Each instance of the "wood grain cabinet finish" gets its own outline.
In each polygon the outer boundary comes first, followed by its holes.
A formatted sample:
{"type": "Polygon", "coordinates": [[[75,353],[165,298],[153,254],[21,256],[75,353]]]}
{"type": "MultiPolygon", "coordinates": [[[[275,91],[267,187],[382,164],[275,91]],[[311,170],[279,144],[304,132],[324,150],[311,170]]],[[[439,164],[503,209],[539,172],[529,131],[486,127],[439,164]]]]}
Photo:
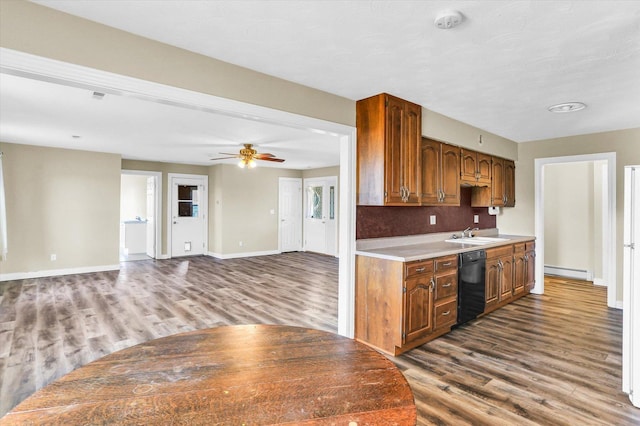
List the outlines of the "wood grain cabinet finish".
{"type": "Polygon", "coordinates": [[[422,139],[421,153],[422,159],[421,204],[425,206],[441,206],[445,205],[460,206],[460,149],[455,146],[443,143],[426,138],[422,139]]]}
{"type": "Polygon", "coordinates": [[[355,338],[381,351],[395,356],[448,332],[457,319],[457,256],[453,255],[434,259],[410,262],[402,262],[363,256],[356,256],[356,311],[355,338]]]}
{"type": "Polygon", "coordinates": [[[505,158],[504,163],[504,207],[515,207],[515,162],[511,160],[506,160],[505,158]]]}
{"type": "Polygon", "coordinates": [[[511,299],[513,291],[513,244],[499,247],[486,250],[485,300],[485,313],[489,312],[502,305],[506,304],[511,299]]]}
{"type": "Polygon", "coordinates": [[[421,163],[421,106],[384,93],[356,102],[357,150],[357,205],[391,206],[404,205],[420,205],[421,163]]]}
{"type": "Polygon", "coordinates": [[[491,164],[492,169],[491,196],[490,206],[504,206],[504,159],[496,157],[492,157],[491,164]]]}
{"type": "Polygon", "coordinates": [[[491,156],[486,154],[462,148],[460,151],[460,183],[469,186],[489,186],[491,183],[491,156]]]}
{"type": "Polygon", "coordinates": [[[525,291],[527,269],[526,258],[525,243],[514,244],[513,255],[513,295],[517,297],[518,296],[525,291]]]}
{"type": "Polygon", "coordinates": [[[535,242],[531,241],[525,243],[525,263],[526,267],[525,284],[525,293],[529,293],[535,285],[535,242]]]}
{"type": "Polygon", "coordinates": [[[507,207],[515,207],[515,164],[513,161],[497,157],[491,157],[491,184],[487,187],[479,187],[473,188],[471,204],[472,207],[488,207],[492,206],[507,207]]]}

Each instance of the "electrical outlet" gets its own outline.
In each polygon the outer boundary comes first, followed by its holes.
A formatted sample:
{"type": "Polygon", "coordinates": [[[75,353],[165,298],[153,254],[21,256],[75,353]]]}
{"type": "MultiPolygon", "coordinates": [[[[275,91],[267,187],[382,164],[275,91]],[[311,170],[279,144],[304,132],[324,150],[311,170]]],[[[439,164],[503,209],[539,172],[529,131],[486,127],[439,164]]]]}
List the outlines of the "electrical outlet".
{"type": "Polygon", "coordinates": [[[57,259],[57,255],[55,254],[51,254],[50,257],[50,261],[56,261],[57,259]]]}
{"type": "Polygon", "coordinates": [[[436,225],[436,215],[430,215],[430,225],[436,225]]]}
{"type": "Polygon", "coordinates": [[[473,218],[475,224],[479,223],[479,215],[474,215],[474,220],[473,218]]]}

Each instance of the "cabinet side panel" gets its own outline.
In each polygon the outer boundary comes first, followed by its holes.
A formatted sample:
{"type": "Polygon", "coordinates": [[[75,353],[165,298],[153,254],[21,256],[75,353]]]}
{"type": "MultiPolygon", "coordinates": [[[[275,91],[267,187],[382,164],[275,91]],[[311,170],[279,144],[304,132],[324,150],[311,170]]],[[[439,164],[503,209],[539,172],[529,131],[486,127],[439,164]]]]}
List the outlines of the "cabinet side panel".
{"type": "Polygon", "coordinates": [[[364,256],[356,256],[356,302],[355,339],[367,343],[388,353],[395,354],[395,346],[400,346],[402,342],[402,301],[403,263],[364,256]]]}
{"type": "Polygon", "coordinates": [[[384,96],[379,95],[356,102],[357,151],[356,177],[357,201],[357,205],[376,205],[380,206],[384,204],[385,137],[384,96]]]}

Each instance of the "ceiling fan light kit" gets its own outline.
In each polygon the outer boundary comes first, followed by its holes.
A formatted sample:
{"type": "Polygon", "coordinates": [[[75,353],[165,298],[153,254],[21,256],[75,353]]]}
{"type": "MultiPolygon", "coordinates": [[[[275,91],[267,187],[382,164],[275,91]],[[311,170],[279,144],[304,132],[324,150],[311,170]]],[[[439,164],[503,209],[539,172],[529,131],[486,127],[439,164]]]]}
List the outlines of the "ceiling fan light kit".
{"type": "Polygon", "coordinates": [[[254,168],[258,165],[255,160],[259,160],[277,162],[284,162],[284,159],[276,158],[273,154],[267,153],[259,153],[254,149],[252,144],[244,144],[244,148],[240,149],[239,154],[223,153],[219,153],[224,155],[228,155],[229,157],[214,158],[210,159],[213,161],[218,160],[224,160],[226,159],[237,158],[241,160],[238,163],[238,167],[243,168],[254,168]]]}

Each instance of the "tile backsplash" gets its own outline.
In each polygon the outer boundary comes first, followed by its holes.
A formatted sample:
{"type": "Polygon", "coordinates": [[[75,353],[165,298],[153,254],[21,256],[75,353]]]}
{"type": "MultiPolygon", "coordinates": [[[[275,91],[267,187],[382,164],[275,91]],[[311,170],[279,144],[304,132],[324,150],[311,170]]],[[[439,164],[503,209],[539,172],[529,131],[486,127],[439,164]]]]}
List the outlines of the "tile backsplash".
{"type": "Polygon", "coordinates": [[[423,207],[387,207],[357,206],[356,217],[356,239],[377,238],[434,233],[439,232],[460,231],[470,226],[484,229],[496,227],[496,216],[489,215],[487,207],[477,208],[471,207],[471,187],[461,187],[461,201],[460,206],[423,207]],[[432,215],[436,215],[436,225],[430,225],[430,219],[432,215]],[[479,223],[473,224],[474,215],[479,215],[479,223]]]}

